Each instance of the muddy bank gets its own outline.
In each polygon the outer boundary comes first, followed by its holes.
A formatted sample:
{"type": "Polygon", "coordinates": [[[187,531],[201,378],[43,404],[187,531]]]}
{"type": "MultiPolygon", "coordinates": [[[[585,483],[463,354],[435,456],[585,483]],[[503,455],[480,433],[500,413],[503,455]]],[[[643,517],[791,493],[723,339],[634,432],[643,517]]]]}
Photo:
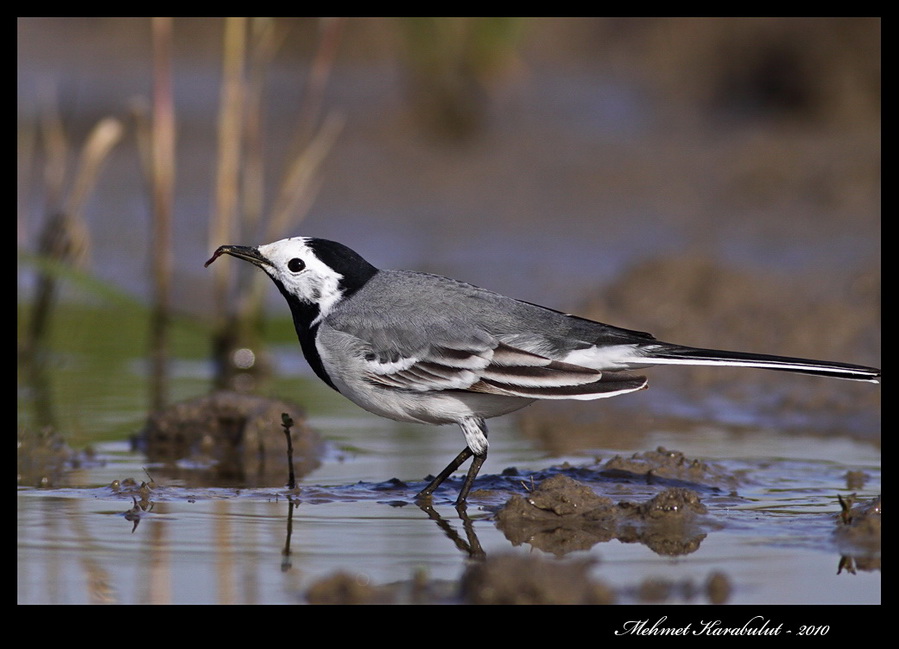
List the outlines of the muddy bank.
{"type": "Polygon", "coordinates": [[[848,497],[839,499],[842,509],[837,519],[834,537],[842,553],[840,568],[854,574],[857,570],[881,570],[882,536],[882,509],[880,496],[873,499],[860,501],[853,493],[848,497]]]}
{"type": "MultiPolygon", "coordinates": [[[[541,553],[480,555],[469,562],[457,581],[430,580],[424,572],[415,573],[414,579],[373,586],[363,577],[344,570],[316,581],[304,594],[301,601],[312,604],[530,604],[727,603],[741,585],[720,569],[678,579],[662,576],[645,576],[632,584],[616,588],[596,577],[596,560],[563,558],[567,552],[585,549],[597,541],[643,542],[658,554],[675,555],[695,551],[697,545],[684,545],[685,531],[705,525],[709,531],[722,524],[714,522],[696,493],[684,488],[670,488],[640,504],[625,502],[614,504],[585,485],[562,475],[545,480],[534,492],[525,496],[513,496],[495,516],[497,526],[518,535],[541,553]]],[[[880,571],[880,498],[854,506],[847,502],[833,532],[842,553],[837,572],[880,571]]]]}
{"type": "MultiPolygon", "coordinates": [[[[879,265],[857,273],[852,281],[823,296],[810,294],[808,284],[760,272],[739,270],[702,255],[677,255],[653,258],[633,265],[618,281],[589,300],[582,313],[596,320],[644,328],[660,339],[694,345],[831,360],[880,366],[880,278],[879,265]]],[[[660,428],[689,431],[700,425],[716,425],[735,429],[765,426],[802,433],[851,435],[880,445],[881,389],[871,384],[741,368],[657,367],[644,370],[649,379],[650,390],[601,403],[575,404],[539,403],[521,412],[520,421],[525,432],[556,452],[601,446],[616,448],[616,435],[626,435],[629,447],[645,431],[660,428]]]]}
{"type": "MultiPolygon", "coordinates": [[[[594,544],[614,540],[625,543],[642,543],[658,554],[675,556],[696,551],[707,531],[717,527],[697,493],[684,487],[670,487],[641,503],[623,501],[618,503],[601,496],[585,484],[564,475],[554,475],[525,495],[514,495],[495,513],[494,522],[514,546],[526,543],[542,553],[525,555],[469,553],[472,559],[457,582],[431,582],[423,573],[408,581],[380,586],[370,585],[361,577],[342,571],[314,583],[305,594],[305,601],[314,604],[458,603],[471,604],[612,604],[621,602],[704,601],[715,603],[726,603],[732,587],[729,577],[720,572],[675,582],[661,577],[647,579],[620,592],[592,576],[595,559],[563,559],[569,553],[591,548],[594,544]]],[[[468,528],[468,540],[476,539],[472,528],[468,528]]],[[[640,463],[654,458],[634,458],[640,463]]],[[[443,522],[433,511],[431,518],[443,522]]]]}
{"type": "MultiPolygon", "coordinates": [[[[816,570],[822,553],[833,556],[824,569],[830,574],[880,573],[881,555],[881,499],[840,497],[844,511],[831,514],[828,501],[835,503],[843,488],[861,490],[870,478],[860,471],[846,472],[834,486],[833,497],[806,501],[797,491],[769,504],[758,504],[759,493],[742,497],[739,492],[752,489],[760,476],[695,459],[661,447],[648,452],[613,456],[584,465],[565,464],[534,471],[507,470],[481,477],[467,510],[452,509],[452,486],[435,507],[415,506],[414,497],[421,485],[394,481],[332,485],[305,484],[293,490],[275,487],[261,489],[225,487],[215,480],[206,487],[185,486],[182,477],[172,481],[152,468],[138,479],[121,478],[83,493],[84,502],[110,501],[113,507],[100,506],[103,517],[117,519],[118,534],[125,520],[128,537],[153,542],[155,529],[181,530],[194,511],[204,521],[211,515],[206,506],[248,502],[254,525],[269,517],[267,550],[261,552],[252,538],[245,551],[261,555],[263,564],[280,561],[282,573],[299,568],[293,578],[301,577],[314,541],[320,513],[337,503],[342,526],[346,526],[346,505],[358,502],[360,527],[382,517],[399,530],[398,545],[412,522],[419,539],[429,538],[411,573],[407,554],[387,573],[372,579],[372,565],[342,567],[288,591],[288,602],[326,604],[618,604],[641,603],[727,603],[759,588],[759,580],[776,584],[781,574],[746,570],[746,560],[757,567],[760,556],[772,556],[792,542],[814,547],[816,570]],[[716,536],[718,544],[758,528],[760,555],[742,558],[744,549],[708,563],[702,552],[706,540],[716,536]],[[433,578],[426,557],[439,556],[459,563],[458,572],[433,578]],[[621,548],[635,545],[641,567],[622,573],[621,548]],[[787,524],[791,529],[791,536],[770,538],[771,528],[787,524]],[[399,507],[407,511],[398,516],[389,513],[399,507]],[[268,513],[260,518],[262,502],[268,513]]],[[[64,501],[72,498],[76,490],[68,489],[64,501]]],[[[40,490],[55,500],[54,490],[40,490]]],[[[785,475],[789,483],[799,475],[785,475]]],[[[770,487],[782,491],[780,481],[770,487]]]]}
{"type": "Polygon", "coordinates": [[[70,447],[64,436],[48,428],[39,430],[21,429],[17,431],[17,486],[49,488],[55,487],[64,481],[65,475],[75,469],[103,461],[96,456],[92,446],[77,450],[70,447]]]}
{"type": "Polygon", "coordinates": [[[218,391],[209,395],[181,402],[150,416],[146,425],[133,441],[134,447],[146,453],[149,461],[162,464],[160,471],[170,478],[178,476],[193,483],[220,486],[234,483],[246,486],[286,483],[288,476],[288,450],[282,417],[286,413],[292,420],[290,431],[295,472],[299,476],[304,476],[320,466],[320,457],[324,450],[324,442],[306,422],[304,409],[296,404],[281,400],[227,391],[218,391]]]}
{"type": "Polygon", "coordinates": [[[658,554],[675,556],[695,552],[706,535],[702,518],[708,512],[696,492],[683,488],[669,488],[644,503],[623,502],[615,503],[610,499],[598,496],[588,487],[562,476],[546,480],[535,492],[526,496],[515,496],[496,514],[497,525],[514,545],[528,544],[537,549],[559,556],[575,551],[588,549],[598,543],[614,540],[627,543],[642,543],[658,554]]]}
{"type": "Polygon", "coordinates": [[[727,575],[721,572],[712,572],[696,579],[670,580],[663,578],[647,578],[632,588],[617,590],[588,574],[593,564],[590,560],[557,561],[534,555],[500,555],[469,565],[458,581],[434,581],[421,574],[413,580],[380,586],[370,584],[365,579],[347,572],[341,572],[319,580],[308,589],[302,601],[311,604],[461,604],[486,605],[605,605],[625,603],[727,603],[733,587],[727,575]]]}
{"type": "MultiPolygon", "coordinates": [[[[695,552],[707,534],[720,527],[693,489],[668,484],[689,483],[701,490],[718,490],[714,485],[738,483],[739,477],[683,456],[680,452],[662,449],[629,457],[614,456],[594,469],[580,467],[578,475],[588,481],[609,479],[659,484],[659,493],[645,501],[614,501],[598,494],[590,485],[559,472],[549,476],[522,495],[514,494],[495,510],[492,520],[514,547],[525,543],[541,553],[525,555],[501,554],[487,556],[479,549],[474,528],[467,525],[467,542],[460,539],[437,513],[430,509],[430,515],[472,559],[457,582],[430,582],[423,573],[411,580],[377,587],[350,573],[340,572],[318,581],[305,593],[305,601],[315,604],[458,603],[469,604],[610,604],[626,602],[697,602],[726,603],[733,587],[730,579],[721,571],[677,581],[659,577],[647,578],[630,587],[618,590],[593,577],[594,559],[564,559],[566,554],[585,550],[603,542],[642,543],[658,555],[677,556],[695,552]]],[[[489,488],[472,494],[473,499],[494,494],[489,488]]],[[[521,484],[527,484],[528,476],[522,476],[521,484]]],[[[467,514],[459,512],[464,523],[467,514]]]]}
{"type": "MultiPolygon", "coordinates": [[[[595,560],[570,559],[565,556],[603,542],[641,543],[659,555],[677,556],[696,552],[705,537],[728,525],[702,503],[702,493],[718,493],[725,488],[734,489],[744,477],[661,448],[651,452],[613,457],[593,469],[579,468],[577,473],[585,482],[560,472],[538,481],[535,488],[513,495],[493,512],[492,520],[513,545],[527,544],[540,552],[525,555],[470,553],[472,559],[457,582],[428,580],[423,572],[408,580],[377,587],[346,571],[319,580],[305,593],[304,601],[315,604],[458,603],[467,604],[526,604],[727,603],[739,585],[721,569],[681,579],[646,575],[637,582],[617,589],[596,578],[595,560]],[[594,487],[599,477],[659,485],[656,495],[640,502],[614,501],[598,494],[594,487]],[[671,483],[691,483],[697,490],[671,483]]],[[[838,571],[880,570],[880,498],[861,503],[840,499],[844,506],[830,533],[841,554],[838,571]]],[[[859,476],[847,476],[848,483],[858,483],[859,476]]],[[[471,542],[474,532],[469,527],[468,538],[471,542]]]]}

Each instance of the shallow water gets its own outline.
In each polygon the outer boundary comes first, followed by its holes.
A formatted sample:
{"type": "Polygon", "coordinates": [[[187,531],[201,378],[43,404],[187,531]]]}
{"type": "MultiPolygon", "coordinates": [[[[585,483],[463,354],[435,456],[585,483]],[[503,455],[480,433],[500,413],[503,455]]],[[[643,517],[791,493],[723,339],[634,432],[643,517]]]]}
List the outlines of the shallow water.
{"type": "MultiPolygon", "coordinates": [[[[353,477],[364,479],[366,463],[350,458],[326,463],[321,472],[304,480],[294,509],[284,488],[253,489],[189,488],[161,482],[151,495],[152,508],[136,521],[127,515],[134,502],[108,485],[127,476],[146,480],[142,460],[118,443],[98,448],[104,466],[78,471],[69,478],[74,486],[57,489],[20,488],[17,495],[18,523],[18,603],[301,603],[312,583],[342,570],[373,586],[410,581],[421,571],[430,580],[457,582],[469,558],[465,524],[446,501],[436,507],[444,522],[436,522],[411,502],[411,489],[373,491],[370,484],[353,486],[353,477]]],[[[863,470],[869,478],[859,496],[875,496],[880,490],[879,455],[853,443],[816,444],[818,461],[789,457],[798,447],[761,434],[760,442],[743,446],[747,457],[722,460],[724,467],[748,471],[754,483],[735,494],[702,495],[717,529],[708,529],[694,553],[676,557],[660,556],[642,544],[611,541],[564,558],[597,557],[593,575],[616,588],[622,601],[638,601],[633,595],[647,579],[700,584],[715,572],[723,572],[733,585],[729,603],[880,603],[881,570],[838,573],[841,555],[832,537],[839,508],[835,494],[846,494],[845,470],[863,470]],[[752,458],[763,449],[780,456],[778,460],[752,458]]],[[[475,538],[487,556],[509,552],[540,553],[526,545],[513,547],[474,498],[469,513],[475,538]]],[[[524,449],[510,454],[501,436],[493,466],[516,455],[526,482],[528,466],[544,467],[548,460],[524,449]]],[[[632,487],[623,491],[610,484],[599,492],[615,498],[638,499],[632,487]]],[[[407,437],[402,450],[424,452],[407,437]]],[[[372,451],[386,470],[392,457],[372,451]]],[[[590,463],[584,458],[566,458],[573,463],[590,463]]],[[[668,601],[685,601],[675,594],[668,601]]]]}
{"type": "MultiPolygon", "coordinates": [[[[332,448],[321,468],[303,479],[296,494],[278,484],[251,489],[193,486],[170,480],[122,442],[99,444],[94,465],[67,473],[64,488],[18,488],[18,603],[303,603],[311,584],[342,571],[371,586],[412,583],[424,576],[444,601],[459,601],[457,582],[470,561],[472,545],[489,557],[510,552],[551,556],[526,544],[514,546],[494,524],[494,510],[513,492],[523,493],[555,466],[587,467],[620,451],[602,451],[566,457],[547,457],[508,426],[494,426],[492,452],[480,484],[504,484],[507,489],[473,496],[465,520],[451,506],[458,480],[441,490],[434,502],[438,520],[412,503],[424,475],[441,465],[458,449],[459,435],[455,430],[399,427],[362,416],[313,420],[315,427],[354,451],[332,448]],[[156,480],[148,509],[132,517],[135,501],[130,493],[110,486],[116,480],[148,481],[148,474],[156,480]],[[518,478],[500,480],[493,476],[512,465],[520,472],[518,478]],[[387,482],[394,476],[409,483],[398,487],[387,482]]],[[[679,556],[662,556],[645,545],[614,540],[559,557],[560,561],[589,557],[597,559],[591,575],[616,589],[619,603],[641,601],[641,586],[658,581],[679,584],[663,601],[704,603],[700,587],[714,572],[726,575],[731,585],[730,604],[880,603],[879,551],[875,553],[877,569],[840,570],[843,553],[833,537],[840,506],[836,496],[856,492],[863,500],[880,494],[880,453],[866,444],[845,440],[794,438],[763,430],[748,434],[709,429],[691,435],[658,433],[650,443],[681,450],[742,478],[736,491],[700,487],[700,496],[709,511],[694,550],[679,556]],[[862,489],[847,489],[846,472],[863,471],[867,479],[862,489]],[[685,597],[676,588],[692,588],[685,597]]],[[[599,493],[618,500],[643,501],[658,492],[659,486],[604,479],[590,485],[599,493]]]]}

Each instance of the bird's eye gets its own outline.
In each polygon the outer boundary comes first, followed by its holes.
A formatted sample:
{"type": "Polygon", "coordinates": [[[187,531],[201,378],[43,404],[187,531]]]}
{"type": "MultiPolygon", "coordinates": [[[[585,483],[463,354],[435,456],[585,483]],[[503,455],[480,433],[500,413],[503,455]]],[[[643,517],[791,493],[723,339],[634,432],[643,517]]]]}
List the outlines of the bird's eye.
{"type": "Polygon", "coordinates": [[[305,267],[305,263],[302,259],[294,258],[289,261],[287,265],[289,270],[294,273],[302,271],[305,267]]]}

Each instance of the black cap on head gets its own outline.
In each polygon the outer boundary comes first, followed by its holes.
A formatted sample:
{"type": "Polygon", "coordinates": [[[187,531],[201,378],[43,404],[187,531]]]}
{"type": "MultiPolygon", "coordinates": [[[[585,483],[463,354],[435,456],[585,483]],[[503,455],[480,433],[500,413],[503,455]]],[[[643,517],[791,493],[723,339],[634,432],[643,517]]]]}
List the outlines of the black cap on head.
{"type": "Polygon", "coordinates": [[[311,238],[306,241],[308,246],[321,261],[344,277],[339,284],[346,297],[363,286],[379,270],[353,250],[340,243],[324,239],[311,238]]]}

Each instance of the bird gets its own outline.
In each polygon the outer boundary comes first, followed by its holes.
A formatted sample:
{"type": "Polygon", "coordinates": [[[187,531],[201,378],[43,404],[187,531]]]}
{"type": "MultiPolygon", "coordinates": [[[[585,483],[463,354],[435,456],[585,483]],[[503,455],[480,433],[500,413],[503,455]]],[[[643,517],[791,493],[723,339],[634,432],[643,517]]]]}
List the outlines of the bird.
{"type": "Polygon", "coordinates": [[[465,509],[470,491],[488,453],[486,420],[516,411],[540,399],[589,400],[612,397],[646,389],[647,377],[633,371],[656,365],[694,365],[750,367],[880,383],[882,370],[861,365],[752,353],[699,348],[660,341],[649,333],[613,326],[510,297],[454,279],[418,271],[379,269],[344,244],[326,239],[296,236],[257,246],[223,245],[215,250],[206,267],[224,254],[249,262],[268,274],[287,302],[303,353],[312,370],[323,382],[365,410],[394,420],[427,424],[458,424],[467,444],[457,456],[416,495],[416,502],[429,502],[440,485],[471,457],[472,461],[454,505],[465,509]]]}

